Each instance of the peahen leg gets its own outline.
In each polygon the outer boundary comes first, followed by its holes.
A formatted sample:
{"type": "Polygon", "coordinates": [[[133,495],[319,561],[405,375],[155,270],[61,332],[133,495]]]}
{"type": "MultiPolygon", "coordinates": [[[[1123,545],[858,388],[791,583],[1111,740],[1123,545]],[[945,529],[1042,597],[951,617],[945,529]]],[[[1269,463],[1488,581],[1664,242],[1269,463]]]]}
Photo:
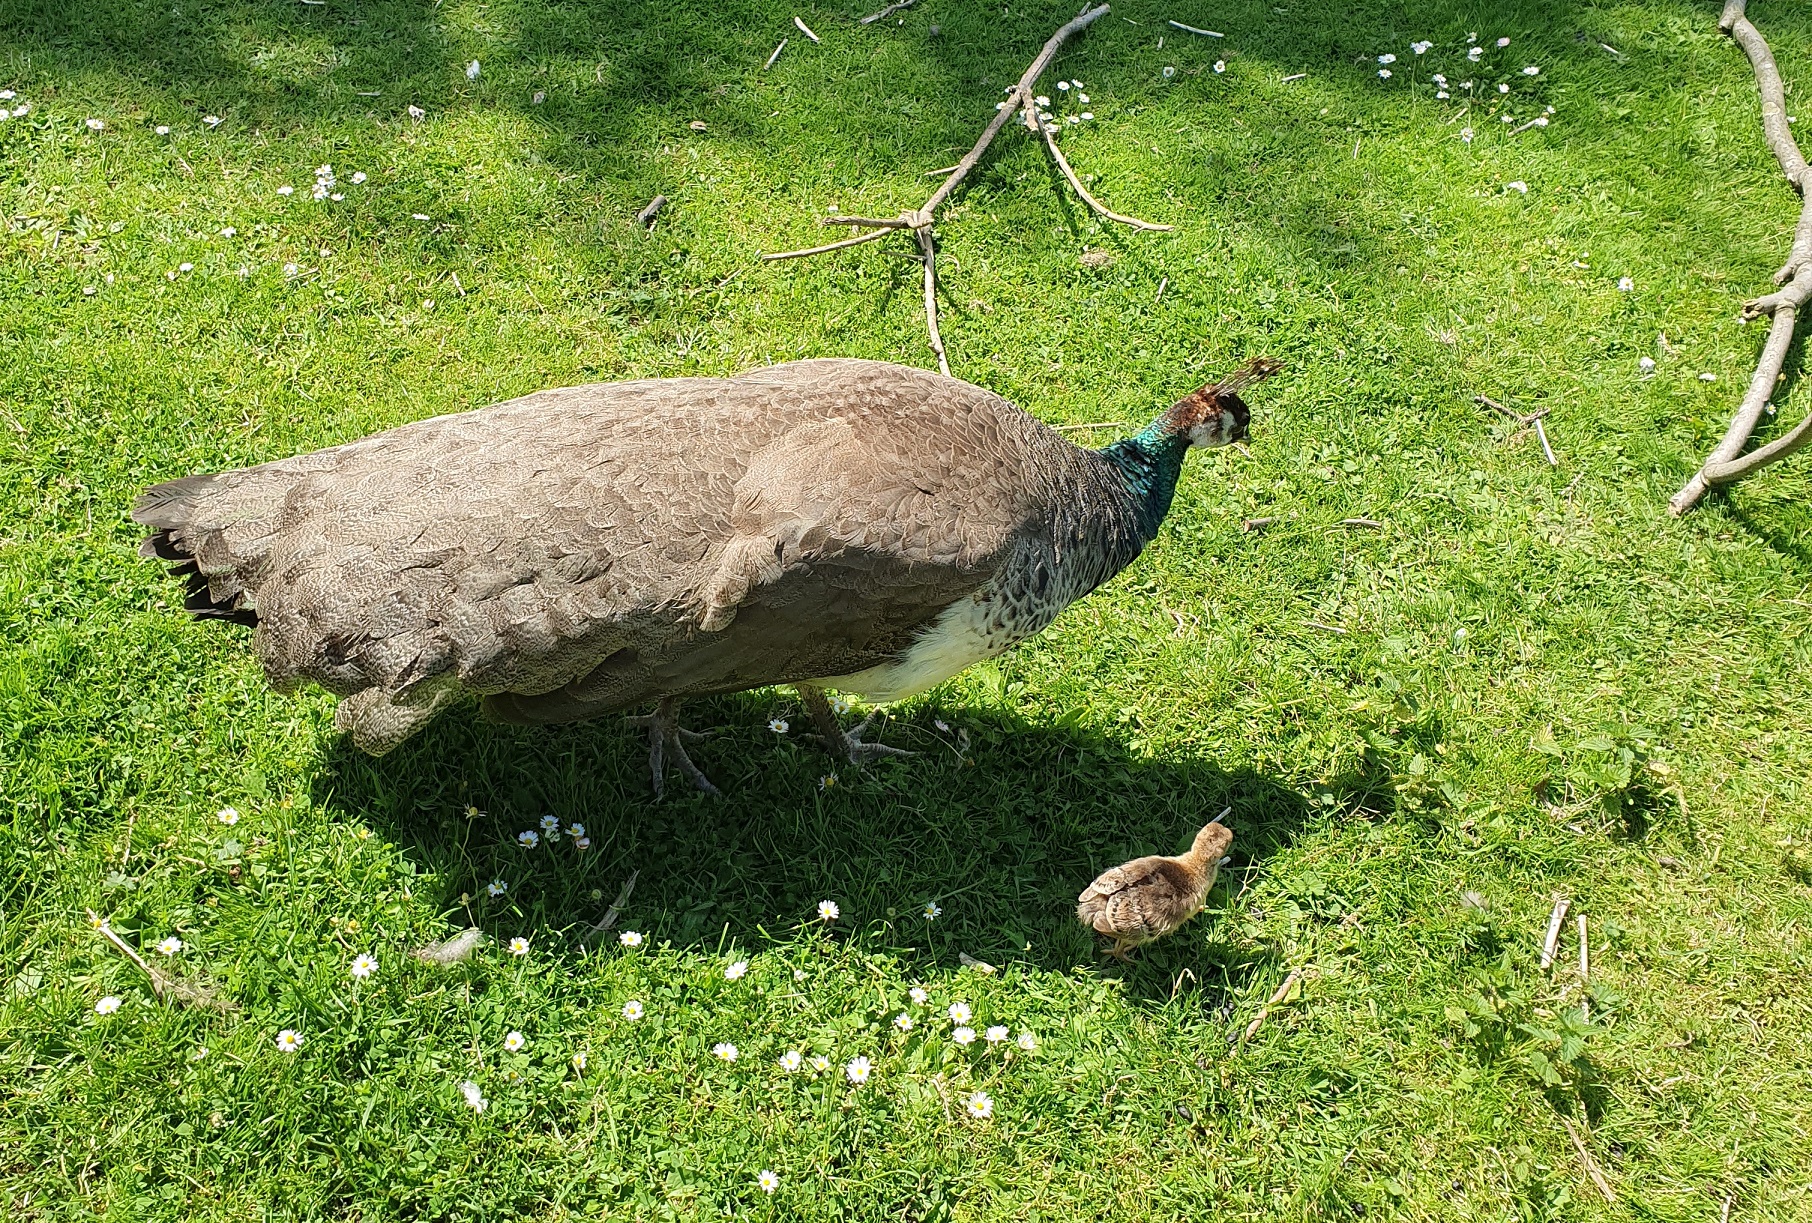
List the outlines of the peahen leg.
{"type": "Polygon", "coordinates": [[[680,699],[669,696],[661,700],[653,714],[625,717],[624,724],[648,729],[649,759],[653,792],[658,801],[664,794],[664,759],[670,754],[676,767],[698,789],[714,797],[722,797],[721,792],[690,759],[683,745],[685,740],[699,740],[707,736],[679,726],[675,714],[680,699]]]}
{"type": "Polygon", "coordinates": [[[873,714],[848,733],[841,729],[822,689],[812,685],[800,684],[795,686],[818,730],[818,737],[825,743],[827,750],[858,767],[867,757],[907,757],[918,753],[881,744],[865,742],[861,736],[873,719],[873,714]]]}

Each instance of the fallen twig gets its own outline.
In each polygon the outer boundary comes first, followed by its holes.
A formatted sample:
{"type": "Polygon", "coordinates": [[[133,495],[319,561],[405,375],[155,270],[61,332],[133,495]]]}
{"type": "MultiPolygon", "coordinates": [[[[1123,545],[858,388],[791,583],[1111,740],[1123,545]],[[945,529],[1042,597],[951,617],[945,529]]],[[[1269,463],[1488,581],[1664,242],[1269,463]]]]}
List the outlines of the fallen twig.
{"type": "Polygon", "coordinates": [[[92,909],[87,909],[91,924],[98,933],[139,968],[146,976],[154,993],[159,999],[227,1014],[237,1008],[231,1001],[219,998],[211,988],[201,984],[172,977],[158,970],[144,960],[136,951],[111,929],[109,924],[92,909]]]}
{"type": "Polygon", "coordinates": [[[1308,73],[1298,73],[1285,76],[1281,78],[1281,83],[1289,83],[1306,78],[1308,73]]]}
{"type": "Polygon", "coordinates": [[[1306,967],[1298,967],[1290,972],[1282,983],[1247,1026],[1241,1038],[1242,1042],[1249,1042],[1257,1033],[1267,1018],[1272,1009],[1282,1004],[1306,974],[1306,967]]]}
{"type": "Polygon", "coordinates": [[[651,228],[660,211],[670,200],[663,194],[657,194],[641,211],[636,214],[636,221],[645,228],[651,228]]]}
{"type": "Polygon", "coordinates": [[[1578,1153],[1587,1173],[1604,1198],[1607,1203],[1615,1204],[1616,1199],[1611,1187],[1571,1120],[1563,1117],[1562,1122],[1578,1153]]]}
{"type": "Polygon", "coordinates": [[[589,932],[591,934],[603,933],[613,928],[620,916],[621,911],[628,902],[639,876],[639,869],[632,872],[607,910],[589,932]]]}
{"type": "Polygon", "coordinates": [[[763,71],[770,69],[777,60],[787,44],[788,38],[783,38],[779,43],[763,65],[763,71]]]}
{"type": "Polygon", "coordinates": [[[1085,188],[1058,147],[1055,137],[1055,123],[1045,123],[1037,117],[1035,103],[1027,102],[1024,113],[1027,125],[1041,131],[1050,154],[1064,176],[1082,200],[1101,216],[1140,230],[1170,232],[1175,228],[1169,224],[1153,223],[1115,212],[1093,197],[1085,188]]]}
{"type": "Polygon", "coordinates": [[[1577,914],[1576,921],[1579,943],[1579,973],[1582,983],[1589,982],[1589,959],[1587,923],[1587,919],[1584,914],[1577,914]]]}
{"type": "Polygon", "coordinates": [[[1798,310],[1812,297],[1812,173],[1793,136],[1786,113],[1785,93],[1779,70],[1768,44],[1745,15],[1746,0],[1726,0],[1719,25],[1744,51],[1751,62],[1760,95],[1765,136],[1788,181],[1805,199],[1787,261],[1773,279],[1783,288],[1744,304],[1744,318],[1772,315],[1770,331],[1747,390],[1725,434],[1699,470],[1669,502],[1670,512],[1677,517],[1692,507],[1710,488],[1728,485],[1795,452],[1812,437],[1812,413],[1790,432],[1746,455],[1742,454],[1772,395],[1793,340],[1798,310]]]}
{"type": "Polygon", "coordinates": [[[1224,34],[1209,30],[1189,26],[1174,20],[1170,20],[1166,23],[1171,27],[1186,32],[1214,38],[1223,38],[1224,34]]]}
{"type": "Polygon", "coordinates": [[[1540,966],[1544,971],[1550,968],[1554,960],[1560,929],[1570,902],[1569,898],[1560,895],[1556,900],[1543,944],[1540,966]]]}
{"type": "Polygon", "coordinates": [[[1308,627],[1332,633],[1338,635],[1348,635],[1348,629],[1312,620],[1304,620],[1303,624],[1308,627]]]}
{"type": "Polygon", "coordinates": [[[815,44],[821,43],[820,38],[805,24],[801,18],[795,15],[792,19],[794,25],[803,33],[815,44]]]}
{"type": "MultiPolygon", "coordinates": [[[[1104,216],[1141,229],[1166,230],[1171,228],[1114,213],[1092,197],[1057,149],[1052,134],[1038,121],[1034,86],[1065,41],[1109,12],[1109,5],[1103,3],[1078,15],[1051,35],[997,110],[970,151],[954,166],[922,206],[890,219],[829,217],[823,224],[846,224],[869,227],[870,233],[820,246],[761,255],[763,263],[823,254],[881,239],[894,230],[912,229],[919,246],[926,276],[927,328],[942,371],[949,373],[947,352],[936,326],[935,295],[935,236],[931,232],[938,210],[975,167],[1003,127],[1022,114],[1030,126],[1040,131],[1065,178],[1091,208],[1104,216]]],[[[893,10],[887,9],[874,15],[875,20],[893,10]]]]}
{"type": "Polygon", "coordinates": [[[1531,420],[1547,460],[1551,466],[1558,467],[1558,461],[1549,443],[1540,415],[1538,415],[1531,420]]]}
{"type": "Polygon", "coordinates": [[[911,6],[917,0],[898,0],[883,8],[859,19],[859,24],[871,24],[895,13],[911,6]]]}

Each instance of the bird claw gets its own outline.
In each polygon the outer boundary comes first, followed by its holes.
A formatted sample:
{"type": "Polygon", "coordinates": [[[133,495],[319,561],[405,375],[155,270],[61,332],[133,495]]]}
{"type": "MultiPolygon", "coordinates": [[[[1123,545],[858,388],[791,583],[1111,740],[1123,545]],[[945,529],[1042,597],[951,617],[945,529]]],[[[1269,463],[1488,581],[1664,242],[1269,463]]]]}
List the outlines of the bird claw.
{"type": "Polygon", "coordinates": [[[649,762],[653,792],[657,801],[664,797],[664,764],[668,753],[681,774],[699,790],[713,797],[722,797],[722,793],[691,760],[683,745],[686,740],[697,741],[709,737],[705,732],[692,731],[679,726],[674,716],[678,701],[672,697],[661,700],[653,714],[628,716],[623,719],[625,725],[647,729],[649,742],[649,762]]]}
{"type": "Polygon", "coordinates": [[[851,765],[859,768],[864,760],[870,758],[891,758],[916,756],[918,752],[863,740],[862,736],[876,715],[872,713],[849,732],[839,731],[835,744],[821,734],[811,734],[807,737],[826,746],[827,750],[840,755],[851,765]]]}

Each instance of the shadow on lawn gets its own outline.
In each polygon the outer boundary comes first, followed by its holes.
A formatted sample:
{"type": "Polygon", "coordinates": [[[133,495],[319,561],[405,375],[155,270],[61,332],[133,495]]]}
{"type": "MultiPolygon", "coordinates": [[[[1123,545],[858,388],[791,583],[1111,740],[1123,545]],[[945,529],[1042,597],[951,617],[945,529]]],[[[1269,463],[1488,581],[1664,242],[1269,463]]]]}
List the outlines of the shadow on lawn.
{"type": "Polygon", "coordinates": [[[955,965],[959,953],[1060,971],[1102,963],[1092,937],[1074,919],[1075,896],[1100,869],[1148,852],[1179,852],[1202,823],[1230,804],[1235,857],[1210,900],[1210,914],[1121,971],[1134,995],[1167,998],[1183,968],[1215,998],[1268,963],[1213,937],[1213,916],[1239,888],[1247,869],[1290,840],[1315,808],[1309,799],[1273,778],[1195,758],[1154,759],[1133,754],[1115,739],[1072,725],[1037,725],[999,709],[917,709],[908,720],[887,723],[884,740],[921,753],[819,786],[830,760],[797,734],[808,719],[778,690],[693,702],[687,708],[692,726],[720,728],[693,753],[728,795],[719,801],[689,791],[671,771],[665,801],[651,799],[642,736],[606,722],[540,731],[487,725],[469,711],[450,711],[419,737],[381,760],[336,744],[322,768],[323,802],[342,818],[370,822],[438,883],[451,929],[472,921],[501,938],[526,933],[577,948],[597,943],[590,929],[632,869],[640,879],[618,927],[707,952],[759,948],[812,921],[819,900],[834,899],[843,910],[834,932],[911,965],[955,965]],[[593,846],[580,853],[566,837],[525,850],[516,841],[546,815],[584,824],[593,846]],[[484,885],[495,877],[511,885],[502,901],[484,899],[484,885]],[[766,728],[775,715],[791,722],[784,737],[766,728]],[[922,916],[928,901],[944,910],[935,922],[922,916]]]}

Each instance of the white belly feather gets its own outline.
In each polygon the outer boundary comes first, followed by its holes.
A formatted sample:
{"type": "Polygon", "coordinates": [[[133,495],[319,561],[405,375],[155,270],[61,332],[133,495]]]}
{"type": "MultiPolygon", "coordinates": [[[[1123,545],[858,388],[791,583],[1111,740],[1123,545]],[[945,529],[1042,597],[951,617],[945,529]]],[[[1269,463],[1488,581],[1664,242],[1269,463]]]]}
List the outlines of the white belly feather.
{"type": "Polygon", "coordinates": [[[985,589],[948,607],[899,659],[849,675],[813,680],[814,684],[854,694],[873,702],[897,701],[923,692],[975,663],[1001,654],[1024,637],[996,622],[997,608],[985,589]]]}

